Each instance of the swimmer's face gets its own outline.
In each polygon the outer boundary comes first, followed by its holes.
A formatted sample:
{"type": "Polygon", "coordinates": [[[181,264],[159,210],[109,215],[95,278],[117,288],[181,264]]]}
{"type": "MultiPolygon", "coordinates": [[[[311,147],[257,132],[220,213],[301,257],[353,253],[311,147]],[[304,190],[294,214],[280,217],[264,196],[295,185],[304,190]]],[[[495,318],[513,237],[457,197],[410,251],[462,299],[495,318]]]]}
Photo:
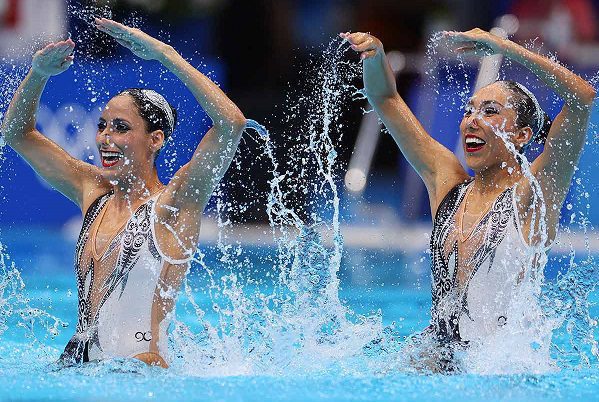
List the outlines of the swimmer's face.
{"type": "Polygon", "coordinates": [[[502,83],[495,83],[482,88],[476,92],[465,107],[464,116],[460,125],[461,138],[467,166],[476,172],[479,172],[506,162],[508,166],[513,166],[516,161],[514,152],[509,149],[506,142],[512,143],[517,150],[530,139],[530,130],[520,129],[516,126],[517,113],[512,104],[513,94],[502,83]]]}
{"type": "Polygon", "coordinates": [[[153,166],[155,154],[162,144],[163,138],[155,133],[148,133],[146,125],[131,97],[125,94],[116,96],[108,102],[101,115],[98,122],[98,129],[96,135],[96,142],[100,156],[100,160],[104,175],[108,179],[116,179],[125,175],[135,175],[140,174],[142,170],[153,166]]]}

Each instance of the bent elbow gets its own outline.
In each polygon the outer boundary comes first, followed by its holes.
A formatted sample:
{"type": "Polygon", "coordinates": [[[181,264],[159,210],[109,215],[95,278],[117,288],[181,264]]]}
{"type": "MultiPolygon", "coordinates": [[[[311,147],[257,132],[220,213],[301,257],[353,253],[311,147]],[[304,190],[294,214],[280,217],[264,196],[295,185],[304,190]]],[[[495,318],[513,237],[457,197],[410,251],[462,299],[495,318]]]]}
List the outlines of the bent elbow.
{"type": "Polygon", "coordinates": [[[593,103],[597,95],[597,91],[593,86],[589,85],[588,95],[589,97],[589,102],[592,103],[593,103]]]}
{"type": "Polygon", "coordinates": [[[593,104],[597,95],[596,89],[593,86],[587,82],[584,89],[581,92],[580,100],[586,105],[589,106],[593,104]]]}
{"type": "Polygon", "coordinates": [[[246,123],[246,119],[244,115],[240,112],[235,115],[231,121],[232,129],[233,133],[241,133],[245,129],[246,123]]]}
{"type": "Polygon", "coordinates": [[[20,141],[18,140],[28,136],[29,132],[21,127],[16,127],[16,122],[11,122],[5,121],[0,128],[0,137],[2,137],[4,143],[12,147],[20,141]]]}
{"type": "Polygon", "coordinates": [[[224,135],[231,136],[240,136],[243,131],[244,131],[246,123],[246,118],[240,111],[218,121],[214,121],[214,127],[218,129],[218,131],[224,135]]]}

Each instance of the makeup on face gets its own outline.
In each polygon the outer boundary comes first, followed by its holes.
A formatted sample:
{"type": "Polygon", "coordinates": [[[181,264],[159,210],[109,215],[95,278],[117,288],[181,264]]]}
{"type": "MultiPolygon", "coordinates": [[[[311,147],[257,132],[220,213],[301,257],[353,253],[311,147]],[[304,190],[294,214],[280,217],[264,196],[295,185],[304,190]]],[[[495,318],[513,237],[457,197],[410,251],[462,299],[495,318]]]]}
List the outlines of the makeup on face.
{"type": "MultiPolygon", "coordinates": [[[[131,125],[125,120],[121,118],[115,118],[110,121],[110,128],[108,133],[105,133],[105,142],[102,142],[99,146],[101,161],[103,167],[108,168],[115,166],[120,160],[124,158],[124,154],[115,147],[113,143],[110,142],[110,134],[124,134],[131,130],[131,125]]],[[[101,117],[98,123],[98,133],[104,132],[108,127],[108,123],[105,119],[101,117]]]]}
{"type": "MultiPolygon", "coordinates": [[[[497,101],[493,100],[485,100],[481,102],[477,109],[474,105],[474,101],[470,100],[466,106],[464,112],[464,119],[467,119],[474,115],[477,118],[485,120],[500,114],[505,107],[504,105],[497,101]]],[[[487,142],[483,137],[475,134],[478,130],[469,123],[464,137],[465,149],[467,153],[475,153],[483,149],[487,142]]]]}
{"type": "Polygon", "coordinates": [[[500,113],[505,107],[504,105],[494,100],[485,100],[481,102],[478,108],[475,108],[472,100],[470,100],[466,106],[464,112],[464,117],[468,117],[476,113],[480,116],[484,118],[485,117],[496,115],[500,113]]]}
{"type": "MultiPolygon", "coordinates": [[[[116,118],[111,121],[111,125],[110,132],[124,133],[132,129],[130,123],[123,119],[119,118],[116,118]]],[[[108,122],[104,119],[100,118],[97,126],[99,132],[105,130],[108,126],[108,122]]]]}

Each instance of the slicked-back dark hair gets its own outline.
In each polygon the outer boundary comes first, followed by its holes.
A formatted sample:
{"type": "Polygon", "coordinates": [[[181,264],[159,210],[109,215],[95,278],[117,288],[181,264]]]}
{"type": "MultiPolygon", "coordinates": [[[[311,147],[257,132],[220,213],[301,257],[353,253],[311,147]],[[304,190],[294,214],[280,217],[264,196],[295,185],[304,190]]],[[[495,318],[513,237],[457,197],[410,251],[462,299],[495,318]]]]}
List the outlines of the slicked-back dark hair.
{"type": "Polygon", "coordinates": [[[522,84],[509,80],[504,80],[499,82],[512,93],[513,97],[512,103],[515,109],[517,115],[516,122],[518,128],[530,127],[533,132],[532,140],[519,151],[524,152],[532,142],[543,145],[547,138],[552,122],[550,118],[522,88],[522,84]],[[542,113],[542,120],[537,120],[537,113],[542,113]]]}
{"type": "MultiPolygon", "coordinates": [[[[173,124],[171,128],[168,117],[166,112],[158,106],[151,102],[143,92],[143,88],[129,88],[118,93],[117,96],[124,95],[129,95],[132,99],[136,107],[138,112],[146,124],[146,131],[151,132],[157,130],[163,130],[165,137],[165,142],[170,138],[174,131],[177,121],[177,110],[169,104],[168,105],[172,112],[173,118],[173,124]]],[[[157,156],[160,151],[159,149],[157,156]]]]}

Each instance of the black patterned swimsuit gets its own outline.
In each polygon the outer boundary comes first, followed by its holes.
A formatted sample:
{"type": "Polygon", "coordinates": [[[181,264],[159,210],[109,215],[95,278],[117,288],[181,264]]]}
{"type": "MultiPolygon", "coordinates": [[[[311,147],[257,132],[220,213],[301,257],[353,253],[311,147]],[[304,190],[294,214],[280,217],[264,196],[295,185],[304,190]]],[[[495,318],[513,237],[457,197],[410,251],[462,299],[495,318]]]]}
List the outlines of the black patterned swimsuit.
{"type": "Polygon", "coordinates": [[[531,247],[523,240],[515,196],[515,187],[509,188],[499,195],[488,212],[482,218],[469,235],[464,237],[456,219],[461,210],[461,206],[472,181],[455,186],[441,202],[434,220],[430,246],[432,257],[432,311],[431,328],[441,342],[466,342],[490,336],[518,319],[512,312],[514,298],[524,280],[531,273],[531,269],[539,260],[538,250],[531,247]],[[460,283],[458,270],[466,273],[460,283]]]}
{"type": "MultiPolygon", "coordinates": [[[[95,248],[95,232],[98,225],[93,224],[100,216],[100,222],[112,192],[100,197],[91,205],[86,214],[76,247],[75,268],[77,278],[79,310],[76,332],[67,345],[61,359],[67,363],[74,363],[118,357],[132,357],[140,353],[147,352],[152,336],[152,305],[161,272],[165,263],[184,264],[190,260],[171,260],[159,250],[154,231],[154,208],[156,196],[147,201],[138,208],[101,254],[97,254],[95,248]],[[107,264],[112,269],[100,279],[94,268],[95,264],[107,264]]],[[[165,349],[167,321],[159,324],[160,338],[160,349],[165,349]]]]}

